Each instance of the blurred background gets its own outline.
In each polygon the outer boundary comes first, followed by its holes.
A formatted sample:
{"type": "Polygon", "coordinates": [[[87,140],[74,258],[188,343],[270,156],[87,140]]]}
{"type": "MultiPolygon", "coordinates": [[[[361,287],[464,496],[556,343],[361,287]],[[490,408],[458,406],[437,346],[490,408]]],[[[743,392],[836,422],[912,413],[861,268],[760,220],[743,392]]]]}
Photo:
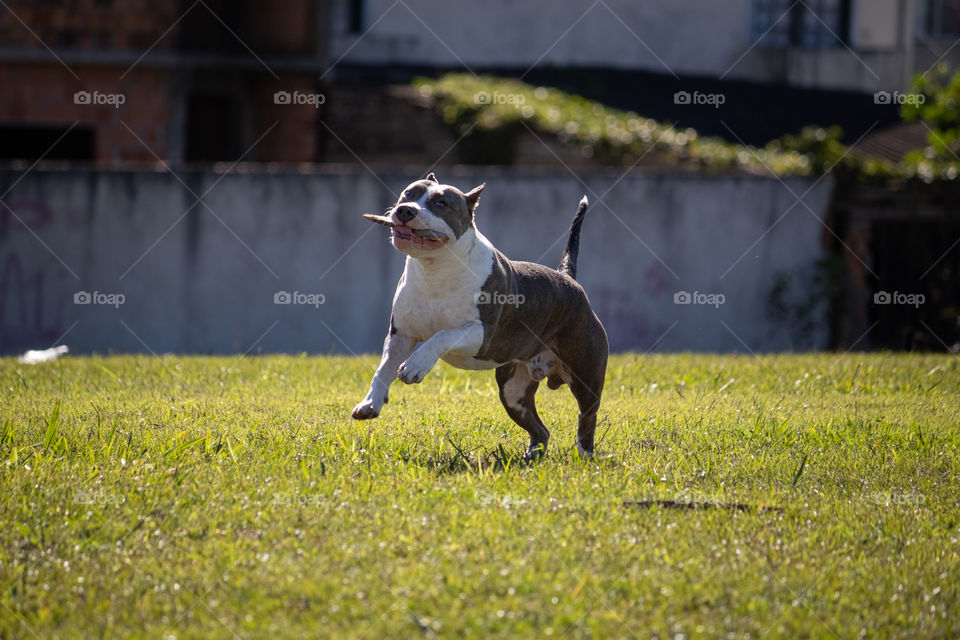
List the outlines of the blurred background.
{"type": "Polygon", "coordinates": [[[68,346],[73,352],[370,353],[381,345],[403,259],[387,242],[387,232],[359,216],[387,208],[406,184],[434,170],[442,181],[465,189],[487,182],[476,220],[480,230],[510,257],[557,264],[577,200],[586,193],[593,202],[580,256],[580,278],[616,350],[744,352],[873,349],[956,351],[960,348],[960,219],[957,186],[960,84],[953,70],[960,61],[960,0],[611,0],[470,2],[430,0],[184,0],[2,0],[0,12],[0,353],[68,346]]]}

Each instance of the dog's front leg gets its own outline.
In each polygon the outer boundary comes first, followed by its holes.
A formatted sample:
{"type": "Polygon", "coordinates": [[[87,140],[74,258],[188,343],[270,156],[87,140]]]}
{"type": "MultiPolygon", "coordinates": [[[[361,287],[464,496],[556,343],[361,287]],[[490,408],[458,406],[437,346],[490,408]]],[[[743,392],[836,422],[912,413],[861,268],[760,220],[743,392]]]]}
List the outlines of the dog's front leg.
{"type": "Polygon", "coordinates": [[[352,418],[360,420],[377,418],[383,406],[388,400],[389,387],[398,375],[398,366],[411,355],[416,344],[416,339],[397,333],[389,333],[384,342],[384,347],[381,361],[374,375],[367,396],[352,410],[352,418]]]}
{"type": "Polygon", "coordinates": [[[422,381],[427,374],[444,354],[453,353],[468,356],[474,356],[479,352],[483,341],[483,325],[477,321],[452,329],[439,331],[416,349],[413,353],[399,368],[398,374],[401,381],[408,384],[418,383],[422,381]]]}

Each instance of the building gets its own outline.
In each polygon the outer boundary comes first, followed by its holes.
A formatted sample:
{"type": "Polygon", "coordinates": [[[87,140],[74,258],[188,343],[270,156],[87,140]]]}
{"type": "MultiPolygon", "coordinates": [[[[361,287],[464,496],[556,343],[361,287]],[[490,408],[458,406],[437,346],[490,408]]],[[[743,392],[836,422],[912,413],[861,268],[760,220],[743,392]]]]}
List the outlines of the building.
{"type": "Polygon", "coordinates": [[[157,163],[158,159],[173,164],[238,160],[305,162],[317,160],[317,79],[323,69],[327,50],[325,4],[304,0],[287,0],[281,12],[265,0],[179,0],[175,2],[151,2],[147,0],[79,0],[71,2],[40,2],[8,0],[0,10],[0,126],[0,159],[39,158],[87,161],[111,167],[157,163]]]}
{"type": "Polygon", "coordinates": [[[536,66],[613,68],[655,72],[676,76],[719,78],[820,89],[858,90],[869,93],[903,89],[913,73],[926,71],[938,60],[960,60],[960,51],[953,46],[960,35],[960,2],[949,0],[678,0],[663,2],[624,0],[576,0],[560,3],[549,0],[495,0],[483,3],[445,2],[441,0],[341,0],[334,4],[330,54],[345,64],[527,69],[536,66]]]}
{"type": "Polygon", "coordinates": [[[418,157],[418,140],[436,128],[428,122],[410,123],[419,111],[386,88],[419,73],[434,74],[453,69],[497,72],[559,86],[619,106],[716,135],[728,135],[713,113],[677,112],[671,98],[675,88],[695,84],[738,92],[760,115],[728,113],[725,120],[747,142],[756,145],[810,123],[843,125],[856,140],[858,122],[889,122],[896,118],[896,105],[863,105],[862,94],[903,90],[911,75],[941,60],[960,60],[960,0],[677,0],[665,2],[626,0],[494,0],[484,3],[419,0],[288,0],[280,5],[262,0],[81,0],[54,2],[7,0],[0,11],[0,160],[47,158],[90,162],[107,167],[246,161],[286,164],[329,161],[378,163],[418,157]]]}

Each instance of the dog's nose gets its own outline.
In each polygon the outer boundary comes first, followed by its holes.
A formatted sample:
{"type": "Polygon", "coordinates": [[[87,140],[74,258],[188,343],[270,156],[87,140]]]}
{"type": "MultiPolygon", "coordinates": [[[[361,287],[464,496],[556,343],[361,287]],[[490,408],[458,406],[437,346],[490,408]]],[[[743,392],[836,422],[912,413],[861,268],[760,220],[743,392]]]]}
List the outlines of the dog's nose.
{"type": "Polygon", "coordinates": [[[414,218],[418,213],[418,209],[411,205],[400,205],[396,207],[395,212],[396,217],[400,220],[400,222],[405,224],[414,218]]]}

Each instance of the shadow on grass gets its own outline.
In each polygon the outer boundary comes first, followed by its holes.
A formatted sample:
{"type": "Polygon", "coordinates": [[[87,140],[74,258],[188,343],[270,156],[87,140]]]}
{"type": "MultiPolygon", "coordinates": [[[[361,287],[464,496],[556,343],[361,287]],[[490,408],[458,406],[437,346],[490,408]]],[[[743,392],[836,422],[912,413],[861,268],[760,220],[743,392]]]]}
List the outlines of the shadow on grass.
{"type": "Polygon", "coordinates": [[[730,503],[710,502],[663,500],[645,500],[643,501],[623,501],[623,506],[629,508],[650,508],[655,507],[671,509],[696,510],[707,510],[711,509],[720,510],[755,512],[759,513],[768,512],[783,512],[783,507],[761,506],[739,503],[730,503]]]}
{"type": "Polygon", "coordinates": [[[619,466],[619,462],[614,460],[612,455],[595,457],[589,460],[582,460],[574,447],[562,449],[551,455],[550,449],[539,457],[528,458],[523,450],[508,451],[502,443],[492,447],[477,447],[469,450],[447,437],[446,441],[453,450],[445,450],[422,457],[418,456],[406,458],[405,462],[429,467],[439,475],[470,473],[501,473],[514,469],[527,468],[550,462],[556,463],[565,462],[589,464],[598,464],[619,466]]]}
{"type": "Polygon", "coordinates": [[[468,473],[502,473],[514,468],[522,468],[534,466],[542,462],[545,456],[532,459],[528,459],[523,451],[508,452],[501,443],[492,448],[477,448],[470,450],[466,450],[449,438],[445,438],[454,451],[443,451],[435,455],[428,456],[427,464],[440,475],[468,473]]]}

